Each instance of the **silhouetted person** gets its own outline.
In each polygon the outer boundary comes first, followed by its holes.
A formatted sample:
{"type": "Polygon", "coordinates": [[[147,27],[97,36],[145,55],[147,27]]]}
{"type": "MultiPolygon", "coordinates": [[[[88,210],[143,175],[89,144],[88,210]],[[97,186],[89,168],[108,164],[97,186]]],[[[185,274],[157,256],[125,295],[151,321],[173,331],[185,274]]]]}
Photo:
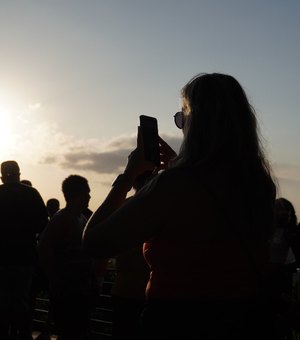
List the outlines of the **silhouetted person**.
{"type": "Polygon", "coordinates": [[[19,182],[21,183],[32,187],[32,182],[30,180],[24,179],[19,182]]]}
{"type": "Polygon", "coordinates": [[[55,213],[60,209],[60,203],[58,199],[54,198],[51,198],[47,200],[46,205],[49,217],[50,218],[52,218],[55,213]]]}
{"type": "Polygon", "coordinates": [[[117,177],[109,194],[90,219],[84,232],[83,246],[95,258],[109,258],[143,244],[144,256],[150,267],[150,276],[146,290],[146,305],[142,313],[143,339],[187,339],[234,340],[273,339],[269,317],[260,298],[261,279],[257,272],[266,273],[268,265],[269,244],[273,228],[273,215],[276,191],[269,164],[261,148],[255,112],[239,82],[233,76],[217,73],[196,75],[182,89],[182,109],[174,115],[175,123],[183,132],[183,141],[178,156],[164,140],[160,138],[161,170],[165,168],[128,201],[124,203],[127,194],[138,176],[146,170],[158,171],[155,164],[145,159],[141,128],[138,129],[137,147],[129,156],[124,173],[117,177]]]}
{"type": "MultiPolygon", "coordinates": [[[[17,329],[13,324],[10,329],[10,334],[11,338],[17,338],[18,334],[18,330],[17,329]]],[[[30,180],[24,179],[19,181],[21,182],[20,183],[30,186],[32,186],[32,182],[30,180]]],[[[31,320],[28,319],[29,324],[28,329],[31,329],[31,320]]]]}
{"type": "MultiPolygon", "coordinates": [[[[33,301],[33,309],[36,305],[36,298],[40,294],[47,294],[49,297],[49,284],[48,279],[44,271],[41,267],[40,263],[38,261],[37,265],[33,283],[32,291],[33,301]]],[[[35,340],[51,340],[52,324],[52,311],[49,306],[47,317],[42,331],[35,340]]],[[[48,214],[50,220],[54,215],[60,208],[60,203],[58,199],[54,198],[51,198],[46,201],[46,206],[48,214]]],[[[34,309],[33,312],[34,314],[34,309]]]]}
{"type": "MultiPolygon", "coordinates": [[[[290,264],[296,261],[296,267],[300,268],[300,255],[299,228],[298,221],[295,209],[292,202],[284,197],[276,198],[275,210],[276,226],[276,231],[277,241],[281,240],[281,251],[279,255],[281,254],[281,262],[286,264],[290,264]]],[[[280,258],[278,258],[276,262],[280,262],[280,258]]]]}
{"type": "Polygon", "coordinates": [[[86,255],[81,246],[81,241],[83,229],[86,223],[86,219],[82,213],[87,208],[90,198],[90,189],[87,179],[78,175],[70,175],[62,182],[62,189],[66,202],[66,206],[55,214],[49,222],[45,231],[42,235],[38,247],[40,262],[49,280],[51,310],[57,334],[59,340],[69,340],[86,339],[89,331],[89,323],[95,297],[96,278],[94,261],[86,255]]]}
{"type": "MultiPolygon", "coordinates": [[[[112,298],[112,305],[113,309],[112,316],[112,338],[115,340],[131,339],[132,340],[140,340],[142,336],[140,325],[140,316],[145,304],[145,293],[146,285],[149,279],[150,269],[143,256],[143,249],[142,244],[116,256],[115,261],[115,277],[111,292],[112,298]]],[[[151,172],[146,172],[138,177],[133,187],[137,193],[151,177],[151,172]]],[[[131,199],[130,196],[127,200],[131,199]]]]}
{"type": "Polygon", "coordinates": [[[300,268],[300,223],[297,223],[295,232],[295,236],[292,243],[292,247],[294,254],[296,258],[297,269],[298,268],[300,268]]]}
{"type": "Polygon", "coordinates": [[[293,248],[295,238],[297,229],[297,219],[293,205],[290,201],[285,198],[281,197],[276,199],[275,206],[275,227],[274,234],[272,239],[271,256],[271,262],[280,265],[284,266],[293,264],[296,269],[296,259],[293,248]]]}
{"type": "Polygon", "coordinates": [[[31,339],[31,330],[29,329],[31,313],[30,312],[30,292],[36,261],[36,235],[42,232],[46,225],[48,220],[47,210],[43,200],[38,191],[34,188],[20,183],[20,170],[16,161],[6,161],[1,164],[1,172],[3,185],[0,186],[0,213],[1,217],[0,228],[1,235],[0,244],[0,339],[8,339],[11,327],[18,330],[19,339],[25,340],[31,339]]]}
{"type": "MultiPolygon", "coordinates": [[[[271,243],[271,270],[268,287],[269,291],[272,291],[272,295],[274,300],[273,310],[277,309],[277,315],[281,315],[286,312],[286,308],[284,304],[281,303],[281,297],[286,294],[291,297],[294,297],[293,286],[293,277],[297,267],[297,262],[295,254],[298,254],[295,246],[297,226],[297,219],[294,207],[292,203],[284,197],[276,198],[275,205],[275,228],[271,243]]],[[[287,323],[278,318],[276,323],[277,331],[277,339],[288,340],[293,340],[293,328],[287,323]]]]}
{"type": "MultiPolygon", "coordinates": [[[[105,276],[108,260],[97,260],[99,261],[95,261],[96,277],[96,287],[94,287],[98,290],[99,294],[100,295],[103,289],[104,278],[105,276]]],[[[92,216],[93,212],[89,207],[86,207],[83,211],[82,213],[85,217],[87,221],[88,221],[91,216],[92,216]]]]}

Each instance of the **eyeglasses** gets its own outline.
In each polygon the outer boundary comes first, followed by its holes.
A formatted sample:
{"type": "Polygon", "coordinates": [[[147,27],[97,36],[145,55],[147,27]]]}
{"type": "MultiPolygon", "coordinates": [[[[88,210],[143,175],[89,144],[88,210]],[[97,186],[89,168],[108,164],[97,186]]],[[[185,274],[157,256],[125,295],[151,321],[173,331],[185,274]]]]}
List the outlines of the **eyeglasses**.
{"type": "Polygon", "coordinates": [[[183,129],[184,125],[184,115],[183,111],[181,111],[177,112],[174,116],[174,120],[175,124],[179,129],[183,129]]]}

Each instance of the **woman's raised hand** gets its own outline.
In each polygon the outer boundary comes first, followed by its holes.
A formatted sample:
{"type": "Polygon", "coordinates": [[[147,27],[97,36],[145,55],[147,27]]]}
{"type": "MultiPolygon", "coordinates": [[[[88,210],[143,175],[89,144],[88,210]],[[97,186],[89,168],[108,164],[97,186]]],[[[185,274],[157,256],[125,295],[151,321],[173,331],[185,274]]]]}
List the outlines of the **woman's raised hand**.
{"type": "Polygon", "coordinates": [[[129,154],[128,159],[127,165],[125,171],[126,174],[134,184],[135,179],[141,174],[147,171],[151,171],[154,174],[161,170],[166,170],[169,166],[169,162],[177,156],[176,152],[170,147],[168,143],[164,141],[161,137],[159,137],[160,151],[160,161],[161,163],[159,167],[158,167],[152,162],[145,159],[144,154],[143,140],[141,130],[138,126],[137,143],[137,147],[129,154]]]}
{"type": "Polygon", "coordinates": [[[151,171],[155,173],[157,167],[154,163],[145,159],[144,155],[143,140],[141,130],[139,126],[138,128],[137,141],[137,147],[129,154],[128,159],[127,165],[125,171],[126,174],[134,184],[135,180],[138,176],[146,171],[151,171]]]}

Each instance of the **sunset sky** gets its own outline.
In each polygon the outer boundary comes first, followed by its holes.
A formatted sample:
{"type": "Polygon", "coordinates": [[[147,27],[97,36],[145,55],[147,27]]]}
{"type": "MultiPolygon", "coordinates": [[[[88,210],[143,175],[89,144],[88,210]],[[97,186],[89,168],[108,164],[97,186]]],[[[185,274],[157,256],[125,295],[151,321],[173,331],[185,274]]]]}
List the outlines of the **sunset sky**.
{"type": "Polygon", "coordinates": [[[300,219],[300,94],[299,90],[300,72],[300,0],[294,0],[184,0],[0,0],[0,162],[13,158],[20,164],[22,179],[29,179],[41,194],[45,201],[51,197],[58,197],[64,207],[60,184],[69,174],[78,174],[87,177],[91,188],[90,208],[94,211],[106,195],[114,178],[123,171],[129,153],[135,146],[139,114],[153,115],[158,119],[160,134],[178,151],[182,136],[173,123],[173,115],[180,107],[180,88],[194,75],[201,72],[218,72],[231,74],[239,80],[256,110],[267,152],[280,186],[279,195],[293,201],[300,219]]]}

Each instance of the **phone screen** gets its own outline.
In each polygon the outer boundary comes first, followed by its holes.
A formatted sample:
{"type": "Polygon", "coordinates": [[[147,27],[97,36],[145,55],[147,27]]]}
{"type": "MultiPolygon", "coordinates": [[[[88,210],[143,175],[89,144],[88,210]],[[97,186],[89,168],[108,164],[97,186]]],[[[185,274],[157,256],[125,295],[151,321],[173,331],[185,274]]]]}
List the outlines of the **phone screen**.
{"type": "Polygon", "coordinates": [[[144,115],[140,115],[140,127],[142,131],[142,133],[144,148],[145,159],[146,159],[153,162],[158,166],[160,165],[160,152],[159,148],[158,127],[157,120],[156,118],[144,115]]]}

